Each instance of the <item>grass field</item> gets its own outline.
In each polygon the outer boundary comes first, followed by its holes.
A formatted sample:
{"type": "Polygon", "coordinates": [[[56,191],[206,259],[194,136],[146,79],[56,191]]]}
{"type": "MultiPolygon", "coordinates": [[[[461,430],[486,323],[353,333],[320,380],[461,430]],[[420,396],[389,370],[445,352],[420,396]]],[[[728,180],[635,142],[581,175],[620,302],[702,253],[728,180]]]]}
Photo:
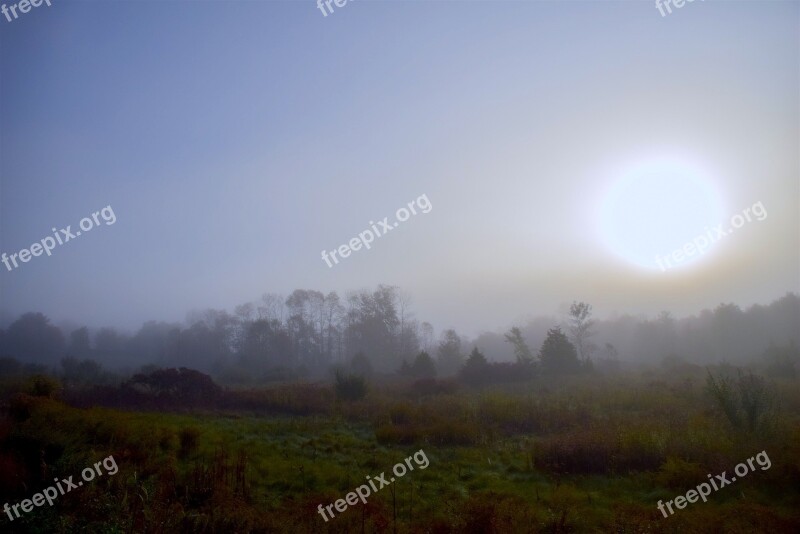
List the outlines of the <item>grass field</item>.
{"type": "Polygon", "coordinates": [[[534,381],[501,390],[461,388],[454,392],[421,394],[405,383],[374,385],[363,401],[338,402],[328,385],[300,385],[249,391],[252,410],[218,410],[199,413],[143,413],[100,408],[78,409],[50,397],[19,395],[12,399],[0,435],[4,501],[16,503],[38,491],[52,477],[74,474],[111,454],[121,469],[116,475],[102,477],[12,522],[4,515],[2,530],[12,532],[720,532],[800,532],[800,393],[795,382],[769,383],[776,409],[763,414],[756,429],[734,428],[706,387],[702,372],[657,376],[583,377],[561,382],[534,381]],[[382,472],[421,449],[431,462],[425,470],[417,469],[325,523],[316,507],[330,504],[382,472]],[[671,500],[707,480],[707,474],[731,473],[735,465],[764,451],[769,455],[770,469],[761,469],[664,519],[655,503],[671,500]]]}

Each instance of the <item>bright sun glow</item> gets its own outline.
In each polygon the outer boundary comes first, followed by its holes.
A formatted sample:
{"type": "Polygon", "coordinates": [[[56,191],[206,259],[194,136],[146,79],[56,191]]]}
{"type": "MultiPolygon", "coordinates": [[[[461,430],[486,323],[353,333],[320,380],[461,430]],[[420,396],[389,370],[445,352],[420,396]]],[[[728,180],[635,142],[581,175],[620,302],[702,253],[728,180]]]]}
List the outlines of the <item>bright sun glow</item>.
{"type": "MultiPolygon", "coordinates": [[[[721,199],[708,176],[698,168],[675,160],[654,160],[638,164],[624,171],[608,190],[602,202],[599,219],[601,238],[614,253],[634,264],[647,269],[661,270],[656,261],[656,257],[664,257],[722,221],[724,213],[721,199]]],[[[684,268],[696,263],[710,254],[710,249],[706,253],[688,258],[677,267],[684,268]]]]}

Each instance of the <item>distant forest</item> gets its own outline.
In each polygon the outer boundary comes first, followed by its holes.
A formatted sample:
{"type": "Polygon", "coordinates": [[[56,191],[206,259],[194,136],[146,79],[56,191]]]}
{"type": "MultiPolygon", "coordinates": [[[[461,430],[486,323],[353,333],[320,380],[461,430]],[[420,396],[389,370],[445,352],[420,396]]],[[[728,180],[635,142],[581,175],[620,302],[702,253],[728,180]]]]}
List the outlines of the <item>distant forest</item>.
{"type": "Polygon", "coordinates": [[[768,305],[755,305],[745,310],[728,303],[679,320],[666,311],[654,319],[626,315],[610,320],[592,320],[590,304],[574,303],[571,316],[539,318],[504,333],[485,333],[472,340],[449,328],[437,335],[432,324],[417,319],[410,308],[410,298],[396,287],[382,285],[371,291],[349,292],[343,300],[335,291],[327,294],[313,290],[296,290],[287,297],[267,293],[259,301],[238,305],[233,312],[210,310],[190,313],[185,324],[148,321],[133,336],[111,328],[91,329],[84,327],[65,332],[40,313],[25,313],[0,331],[0,373],[63,371],[83,366],[83,371],[129,373],[142,368],[185,367],[209,373],[222,382],[244,384],[329,376],[333,367],[352,366],[363,372],[388,374],[409,369],[424,351],[434,363],[439,377],[457,374],[475,346],[491,362],[516,362],[527,353],[535,357],[551,329],[561,328],[577,348],[582,360],[590,360],[597,371],[611,371],[637,364],[662,365],[729,363],[762,365],[778,374],[795,373],[800,355],[800,298],[791,292],[768,305]]]}

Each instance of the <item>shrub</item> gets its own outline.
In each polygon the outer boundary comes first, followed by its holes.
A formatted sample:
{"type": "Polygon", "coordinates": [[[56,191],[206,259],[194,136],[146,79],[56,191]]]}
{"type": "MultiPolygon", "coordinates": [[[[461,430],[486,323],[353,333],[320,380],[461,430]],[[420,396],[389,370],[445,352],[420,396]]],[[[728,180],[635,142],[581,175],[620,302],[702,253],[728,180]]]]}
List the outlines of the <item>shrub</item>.
{"type": "Polygon", "coordinates": [[[24,391],[28,394],[35,397],[40,397],[55,398],[61,390],[61,384],[57,379],[44,375],[34,375],[27,380],[25,384],[24,391]]]}
{"type": "Polygon", "coordinates": [[[389,410],[389,413],[392,424],[397,425],[410,424],[413,420],[415,411],[413,406],[407,403],[394,404],[389,410]]]}
{"type": "Polygon", "coordinates": [[[775,417],[776,397],[774,392],[767,386],[763,378],[752,373],[744,374],[740,369],[736,379],[726,374],[715,377],[709,369],[708,373],[706,389],[715,401],[725,416],[728,422],[735,431],[752,434],[759,434],[770,430],[774,427],[775,417]]]}
{"type": "Polygon", "coordinates": [[[345,401],[354,401],[363,399],[366,396],[367,388],[365,377],[352,374],[346,374],[337,369],[335,376],[335,390],[337,399],[345,401]]]}
{"type": "Polygon", "coordinates": [[[196,370],[183,368],[177,369],[160,369],[147,374],[136,374],[122,386],[121,390],[125,392],[129,391],[143,396],[149,402],[159,406],[184,407],[214,406],[221,396],[222,392],[209,376],[196,370]]]}
{"type": "Polygon", "coordinates": [[[578,431],[568,434],[555,436],[539,440],[534,444],[533,456],[535,467],[555,474],[604,474],[610,471],[613,452],[613,437],[601,432],[578,431]]]}
{"type": "Polygon", "coordinates": [[[294,415],[309,415],[315,413],[326,414],[331,411],[331,405],[334,399],[334,394],[331,389],[314,384],[296,384],[292,385],[283,385],[266,389],[232,390],[224,392],[220,406],[230,410],[251,410],[270,413],[286,413],[294,415]]]}
{"type": "Polygon", "coordinates": [[[707,472],[699,464],[690,462],[674,457],[669,457],[661,467],[655,478],[660,485],[671,488],[687,488],[696,485],[699,481],[703,481],[707,472]]]}
{"type": "Polygon", "coordinates": [[[633,428],[615,429],[606,426],[575,431],[538,440],[534,445],[534,466],[553,473],[585,475],[598,474],[625,474],[629,472],[655,470],[664,463],[666,450],[661,438],[647,428],[633,428]]]}

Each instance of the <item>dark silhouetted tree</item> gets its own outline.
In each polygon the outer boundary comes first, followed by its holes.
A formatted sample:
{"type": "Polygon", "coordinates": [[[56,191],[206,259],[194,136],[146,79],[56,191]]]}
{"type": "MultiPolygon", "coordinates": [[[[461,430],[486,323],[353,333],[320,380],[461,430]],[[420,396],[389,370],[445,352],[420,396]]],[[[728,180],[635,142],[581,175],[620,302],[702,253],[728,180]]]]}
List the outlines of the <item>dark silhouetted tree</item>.
{"type": "Polygon", "coordinates": [[[410,375],[415,378],[419,379],[430,378],[435,378],[437,374],[436,364],[427,352],[421,351],[416,357],[410,368],[410,375]]]}
{"type": "Polygon", "coordinates": [[[90,359],[85,359],[81,361],[76,358],[70,356],[61,360],[61,364],[63,371],[63,381],[65,386],[70,387],[82,387],[104,383],[104,375],[102,367],[100,364],[90,359]]]}
{"type": "Polygon", "coordinates": [[[478,385],[488,383],[489,379],[490,366],[485,357],[475,346],[460,371],[460,378],[466,383],[472,385],[478,385]]]}
{"type": "Polygon", "coordinates": [[[67,354],[71,357],[78,359],[82,359],[91,357],[91,351],[90,338],[88,328],[82,327],[71,332],[69,344],[67,348],[67,354]]]}
{"type": "Polygon", "coordinates": [[[558,327],[549,330],[546,338],[541,347],[539,355],[542,370],[545,374],[554,375],[576,373],[580,371],[581,366],[575,346],[569,341],[567,337],[558,327]]]}
{"type": "Polygon", "coordinates": [[[22,360],[34,361],[54,365],[65,355],[65,343],[63,333],[56,327],[51,325],[47,317],[40,313],[25,313],[10,325],[4,337],[5,345],[4,353],[22,360]]]}
{"type": "Polygon", "coordinates": [[[132,389],[138,392],[161,407],[170,407],[177,406],[184,407],[213,406],[221,395],[221,390],[209,376],[195,370],[185,368],[160,369],[147,374],[136,374],[122,387],[132,389]]]}
{"type": "Polygon", "coordinates": [[[126,358],[126,345],[129,339],[120,334],[113,328],[102,328],[97,333],[94,340],[95,348],[94,354],[99,361],[107,365],[121,365],[126,358]]]}

